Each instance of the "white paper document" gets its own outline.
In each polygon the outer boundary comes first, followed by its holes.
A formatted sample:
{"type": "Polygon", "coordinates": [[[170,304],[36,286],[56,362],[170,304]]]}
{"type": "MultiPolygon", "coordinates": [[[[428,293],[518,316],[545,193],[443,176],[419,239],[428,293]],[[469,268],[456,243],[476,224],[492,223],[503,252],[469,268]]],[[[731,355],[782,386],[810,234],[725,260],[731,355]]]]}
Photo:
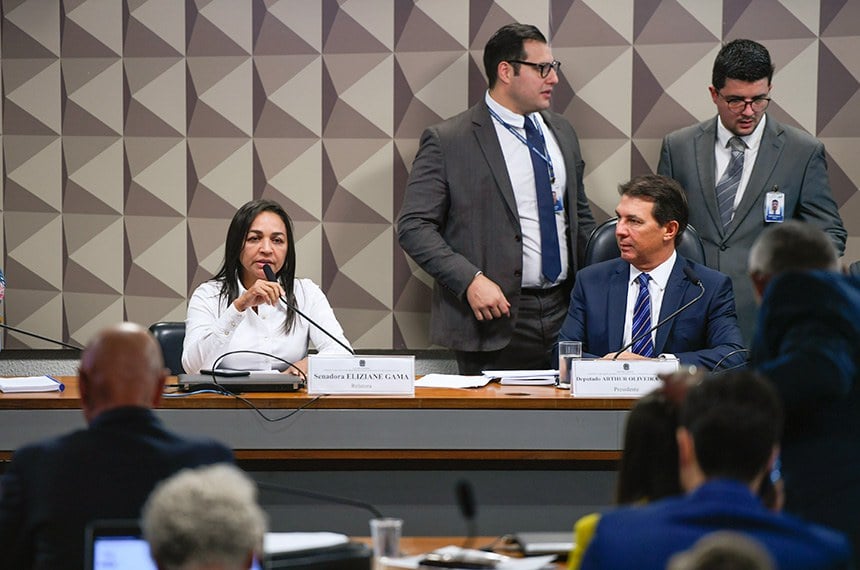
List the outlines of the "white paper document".
{"type": "Polygon", "coordinates": [[[415,381],[415,387],[438,388],[477,388],[485,386],[491,381],[491,377],[481,376],[472,376],[432,373],[425,375],[421,378],[415,381]]]}
{"type": "Polygon", "coordinates": [[[559,372],[555,370],[484,370],[483,375],[489,378],[498,378],[501,385],[554,385],[559,372]]]}
{"type": "Polygon", "coordinates": [[[291,552],[330,547],[349,543],[349,539],[346,535],[329,532],[267,532],[264,537],[264,544],[263,549],[266,554],[271,554],[291,552]]]}
{"type": "Polygon", "coordinates": [[[0,392],[7,393],[19,393],[42,392],[63,391],[66,387],[60,382],[51,376],[45,375],[41,376],[0,378],[0,392]]]}

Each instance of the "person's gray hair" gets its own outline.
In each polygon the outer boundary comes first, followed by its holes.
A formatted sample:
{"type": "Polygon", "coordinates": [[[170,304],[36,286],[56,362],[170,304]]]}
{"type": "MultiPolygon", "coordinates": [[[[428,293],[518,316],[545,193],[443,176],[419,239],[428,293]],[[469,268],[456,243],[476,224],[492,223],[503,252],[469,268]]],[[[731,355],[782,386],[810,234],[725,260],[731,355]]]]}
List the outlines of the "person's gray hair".
{"type": "Polygon", "coordinates": [[[757,238],[750,251],[748,263],[748,273],[773,276],[786,271],[826,270],[838,272],[838,255],[832,242],[822,230],[810,224],[795,220],[790,220],[780,224],[775,224],[766,230],[757,238]]]}
{"type": "Polygon", "coordinates": [[[251,552],[262,553],[262,543],[267,524],[266,516],[256,501],[257,489],[252,480],[234,465],[217,464],[195,469],[186,469],[161,482],[153,491],[143,508],[142,523],[144,536],[148,542],[153,559],[167,570],[191,570],[206,565],[216,564],[225,569],[242,568],[251,552]]]}
{"type": "Polygon", "coordinates": [[[771,556],[761,544],[748,536],[732,531],[717,531],[700,538],[692,548],[674,555],[669,561],[666,570],[774,570],[776,566],[771,556]]]}

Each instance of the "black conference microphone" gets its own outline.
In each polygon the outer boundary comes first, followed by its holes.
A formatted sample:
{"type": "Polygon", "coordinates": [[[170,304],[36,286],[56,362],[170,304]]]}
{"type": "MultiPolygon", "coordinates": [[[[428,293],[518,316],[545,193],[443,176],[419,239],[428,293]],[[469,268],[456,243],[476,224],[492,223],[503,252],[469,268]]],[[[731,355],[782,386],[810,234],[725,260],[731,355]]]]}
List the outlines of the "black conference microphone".
{"type": "Polygon", "coordinates": [[[0,322],[0,328],[8,330],[45,341],[67,348],[79,351],[84,350],[83,347],[70,344],[54,339],[50,338],[31,332],[26,331],[0,322]]]}
{"type": "Polygon", "coordinates": [[[254,481],[259,489],[269,491],[313,499],[318,501],[355,507],[365,510],[371,513],[374,518],[384,518],[381,512],[372,504],[354,499],[312,491],[294,488],[277,484],[261,482],[256,480],[254,481]]]}
{"type": "MultiPolygon", "coordinates": [[[[280,296],[280,300],[287,307],[295,312],[342,347],[348,351],[351,355],[355,356],[354,350],[342,342],[328,331],[302,312],[292,304],[288,303],[284,296],[280,296]]],[[[277,283],[278,281],[277,277],[269,264],[263,264],[263,270],[268,281],[277,283]]]]}
{"type": "Polygon", "coordinates": [[[477,525],[475,520],[476,510],[476,505],[471,484],[466,480],[460,480],[456,486],[456,496],[459,509],[467,524],[467,535],[463,544],[462,548],[470,548],[477,535],[477,525]]]}
{"type": "Polygon", "coordinates": [[[690,281],[701,289],[700,293],[693,299],[669,315],[664,319],[653,326],[647,331],[636,336],[627,344],[620,349],[613,357],[613,360],[617,360],[618,356],[643,338],[648,336],[657,329],[675,318],[682,312],[701,299],[705,292],[705,288],[700,279],[693,269],[685,265],[682,270],[690,281]]]}

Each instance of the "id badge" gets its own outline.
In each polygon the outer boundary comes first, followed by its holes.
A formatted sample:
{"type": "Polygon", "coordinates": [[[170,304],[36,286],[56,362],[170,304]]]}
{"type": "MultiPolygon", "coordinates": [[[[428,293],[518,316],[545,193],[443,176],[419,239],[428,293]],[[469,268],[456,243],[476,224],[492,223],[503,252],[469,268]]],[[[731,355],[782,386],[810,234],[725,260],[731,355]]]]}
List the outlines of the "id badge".
{"type": "Polygon", "coordinates": [[[563,190],[560,185],[552,184],[552,195],[554,211],[556,213],[564,211],[563,196],[563,190]]]}
{"type": "Polygon", "coordinates": [[[785,221],[784,211],[785,199],[784,193],[779,191],[776,188],[772,191],[767,193],[765,201],[764,221],[768,223],[781,223],[785,221]]]}

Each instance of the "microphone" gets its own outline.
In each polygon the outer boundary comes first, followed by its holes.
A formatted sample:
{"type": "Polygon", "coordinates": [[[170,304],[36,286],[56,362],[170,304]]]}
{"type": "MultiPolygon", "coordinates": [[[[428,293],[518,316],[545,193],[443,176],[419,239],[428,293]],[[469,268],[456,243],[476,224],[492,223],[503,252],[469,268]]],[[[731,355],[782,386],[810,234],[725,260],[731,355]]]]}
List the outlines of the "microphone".
{"type": "Polygon", "coordinates": [[[82,351],[83,347],[70,344],[54,339],[50,338],[31,332],[26,331],[0,322],[0,328],[8,330],[28,336],[32,337],[61,346],[65,348],[73,349],[78,351],[82,351]]]}
{"type": "Polygon", "coordinates": [[[705,292],[705,288],[700,279],[693,269],[685,265],[683,271],[688,279],[695,285],[701,289],[700,293],[693,299],[681,307],[653,326],[647,331],[632,338],[630,342],[624,346],[614,355],[612,359],[616,360],[620,354],[628,349],[641,339],[649,335],[654,331],[675,318],[682,312],[701,299],[705,292]]]}
{"type": "Polygon", "coordinates": [[[369,503],[349,498],[306,490],[294,488],[276,484],[254,481],[259,489],[308,498],[323,502],[345,505],[362,509],[372,514],[374,518],[385,518],[382,514],[376,507],[369,503]]]}
{"type": "MultiPolygon", "coordinates": [[[[354,350],[345,344],[316,322],[301,311],[296,307],[288,302],[284,296],[280,296],[280,300],[288,308],[295,312],[339,345],[348,351],[351,355],[355,356],[354,350]]],[[[277,283],[278,281],[277,277],[272,269],[268,264],[263,264],[263,270],[268,281],[277,283]]]]}
{"type": "Polygon", "coordinates": [[[455,489],[458,507],[467,524],[467,535],[464,541],[462,548],[470,548],[476,537],[477,533],[477,527],[475,519],[476,511],[476,505],[471,484],[466,480],[460,480],[457,484],[455,489]]]}

